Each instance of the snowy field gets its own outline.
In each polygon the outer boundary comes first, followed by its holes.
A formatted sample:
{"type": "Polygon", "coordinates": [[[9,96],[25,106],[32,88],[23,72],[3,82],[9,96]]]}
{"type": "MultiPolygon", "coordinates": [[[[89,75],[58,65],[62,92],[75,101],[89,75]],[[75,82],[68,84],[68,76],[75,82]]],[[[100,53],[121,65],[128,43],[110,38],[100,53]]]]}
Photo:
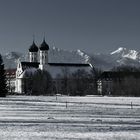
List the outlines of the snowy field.
{"type": "Polygon", "coordinates": [[[71,97],[61,96],[57,97],[45,97],[41,96],[37,97],[25,96],[9,96],[5,98],[0,98],[0,140],[62,140],[140,140],[140,98],[110,97],[71,97]],[[132,106],[130,105],[132,101],[132,106]]]}

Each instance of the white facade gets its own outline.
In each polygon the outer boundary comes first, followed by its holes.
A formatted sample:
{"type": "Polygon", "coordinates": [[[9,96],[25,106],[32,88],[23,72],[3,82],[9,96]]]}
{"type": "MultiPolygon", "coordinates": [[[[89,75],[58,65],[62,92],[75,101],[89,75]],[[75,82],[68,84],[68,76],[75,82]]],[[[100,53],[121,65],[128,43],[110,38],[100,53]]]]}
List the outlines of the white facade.
{"type": "Polygon", "coordinates": [[[32,62],[38,62],[38,53],[36,52],[29,52],[29,61],[32,62]]]}
{"type": "Polygon", "coordinates": [[[14,84],[16,84],[15,88],[16,86],[15,91],[15,92],[20,93],[22,93],[22,88],[23,90],[22,85],[22,79],[20,78],[16,78],[16,83],[14,84]]]}
{"type": "Polygon", "coordinates": [[[21,62],[18,62],[16,74],[16,78],[15,87],[15,92],[20,93],[24,92],[23,91],[23,84],[24,72],[22,68],[21,62]]]}
{"type": "Polygon", "coordinates": [[[39,54],[40,58],[39,57],[40,61],[39,67],[42,71],[43,70],[47,69],[48,61],[48,51],[46,50],[40,50],[39,52],[40,56],[39,54]]]}
{"type": "Polygon", "coordinates": [[[24,62],[28,64],[27,66],[22,65],[22,62],[19,61],[17,65],[16,76],[15,88],[15,92],[22,93],[24,92],[24,89],[26,85],[25,86],[25,82],[27,79],[27,74],[26,76],[27,72],[29,74],[34,74],[34,73],[38,68],[42,70],[46,70],[47,69],[48,61],[48,48],[49,50],[48,45],[46,49],[44,49],[44,44],[47,45],[45,41],[45,39],[42,44],[43,46],[43,50],[39,49],[39,50],[38,52],[38,47],[35,45],[34,40],[32,45],[29,49],[29,62],[24,62]],[[35,64],[39,66],[37,67],[33,67],[35,66],[31,64],[35,64]],[[38,57],[39,55],[39,59],[38,61],[38,57]],[[38,63],[39,60],[39,65],[38,63]]]}
{"type": "Polygon", "coordinates": [[[20,62],[19,60],[17,66],[16,77],[15,88],[15,92],[22,93],[22,85],[21,87],[22,84],[21,79],[22,81],[22,77],[21,76],[23,72],[22,67],[20,62]]]}

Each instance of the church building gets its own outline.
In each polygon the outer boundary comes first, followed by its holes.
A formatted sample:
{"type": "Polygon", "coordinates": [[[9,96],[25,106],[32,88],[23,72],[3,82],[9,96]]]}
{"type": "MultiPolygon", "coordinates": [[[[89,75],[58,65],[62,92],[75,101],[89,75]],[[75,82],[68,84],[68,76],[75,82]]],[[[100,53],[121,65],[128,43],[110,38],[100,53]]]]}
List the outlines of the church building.
{"type": "Polygon", "coordinates": [[[25,78],[27,82],[27,79],[28,75],[33,75],[38,69],[47,71],[48,72],[49,72],[53,80],[55,81],[58,79],[58,75],[61,75],[62,73],[62,69],[68,69],[70,73],[72,73],[80,69],[84,70],[90,73],[90,72],[92,68],[90,64],[86,63],[50,63],[49,60],[48,53],[49,49],[49,45],[46,43],[45,38],[39,48],[33,40],[33,43],[29,49],[29,61],[27,62],[23,61],[19,61],[17,65],[16,76],[15,88],[15,92],[22,94],[26,93],[24,88],[26,83],[25,82],[25,78]]]}

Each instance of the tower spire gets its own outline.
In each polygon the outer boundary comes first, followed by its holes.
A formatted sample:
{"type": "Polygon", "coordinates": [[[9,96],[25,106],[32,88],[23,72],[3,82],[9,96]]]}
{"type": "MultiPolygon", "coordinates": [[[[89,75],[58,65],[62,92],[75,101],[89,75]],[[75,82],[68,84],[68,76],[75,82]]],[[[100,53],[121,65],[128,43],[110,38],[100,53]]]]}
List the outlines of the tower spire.
{"type": "Polygon", "coordinates": [[[44,43],[46,39],[45,35],[45,31],[44,33],[43,39],[44,43]]]}
{"type": "Polygon", "coordinates": [[[33,44],[35,41],[35,35],[33,34],[32,38],[33,36],[33,44]]]}
{"type": "Polygon", "coordinates": [[[38,48],[35,43],[34,40],[35,40],[34,33],[32,37],[33,37],[33,42],[31,46],[29,48],[29,58],[30,62],[37,62],[38,60],[38,48]]]}

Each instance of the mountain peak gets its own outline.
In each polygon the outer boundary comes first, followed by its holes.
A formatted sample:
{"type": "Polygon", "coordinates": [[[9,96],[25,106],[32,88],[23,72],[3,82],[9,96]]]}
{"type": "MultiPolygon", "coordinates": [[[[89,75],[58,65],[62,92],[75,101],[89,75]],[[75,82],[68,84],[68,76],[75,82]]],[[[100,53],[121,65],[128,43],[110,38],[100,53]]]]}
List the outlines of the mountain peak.
{"type": "Polygon", "coordinates": [[[123,47],[119,47],[118,49],[110,53],[110,55],[114,55],[122,58],[126,58],[133,59],[134,60],[139,59],[139,55],[138,57],[139,54],[140,53],[135,50],[130,50],[123,47]]]}
{"type": "Polygon", "coordinates": [[[138,59],[139,55],[138,57],[138,52],[135,50],[129,50],[128,53],[123,56],[124,57],[129,58],[134,60],[138,59]]]}
{"type": "Polygon", "coordinates": [[[77,54],[81,55],[80,56],[85,58],[85,62],[89,62],[89,58],[91,58],[89,56],[79,49],[77,50],[77,54]]]}
{"type": "Polygon", "coordinates": [[[118,49],[110,53],[111,55],[120,53],[126,51],[127,49],[123,47],[119,47],[118,49]]]}

